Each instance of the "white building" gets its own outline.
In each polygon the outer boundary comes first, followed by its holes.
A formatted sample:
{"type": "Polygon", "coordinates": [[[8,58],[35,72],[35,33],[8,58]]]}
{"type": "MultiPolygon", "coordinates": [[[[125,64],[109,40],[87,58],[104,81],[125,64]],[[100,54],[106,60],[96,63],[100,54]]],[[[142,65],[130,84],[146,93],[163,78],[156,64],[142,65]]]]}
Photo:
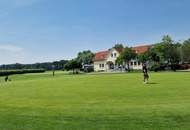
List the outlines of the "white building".
{"type": "MultiPolygon", "coordinates": [[[[94,62],[94,71],[98,71],[96,72],[103,71],[110,71],[119,70],[123,68],[121,67],[116,64],[116,60],[119,56],[122,53],[123,49],[117,49],[113,48],[111,49],[110,49],[106,51],[97,52],[95,55],[94,62]]],[[[133,59],[135,60],[131,60],[130,65],[130,69],[135,70],[141,70],[142,68],[142,63],[141,63],[137,60],[133,59]]],[[[145,45],[147,46],[140,46],[132,48],[137,54],[143,53],[147,51],[148,51],[148,50],[151,46],[149,45],[145,45]]],[[[124,68],[127,68],[127,65],[124,65],[124,68]]]]}

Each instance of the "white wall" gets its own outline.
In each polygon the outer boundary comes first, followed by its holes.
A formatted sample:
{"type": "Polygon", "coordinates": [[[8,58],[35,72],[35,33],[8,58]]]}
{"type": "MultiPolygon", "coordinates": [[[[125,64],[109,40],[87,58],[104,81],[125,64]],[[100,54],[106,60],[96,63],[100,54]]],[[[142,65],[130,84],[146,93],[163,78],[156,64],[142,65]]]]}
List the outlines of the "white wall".
{"type": "MultiPolygon", "coordinates": [[[[119,57],[120,53],[119,55],[119,52],[114,49],[111,49],[109,54],[106,60],[100,61],[98,61],[94,62],[94,71],[107,71],[109,68],[107,64],[107,62],[111,61],[111,63],[112,61],[115,66],[116,62],[115,64],[117,57],[119,57]],[[100,67],[100,64],[104,64],[104,67],[100,67]],[[113,55],[114,56],[111,55],[112,53],[113,55]],[[115,55],[116,53],[116,57],[115,55]]],[[[137,70],[142,70],[142,63],[139,64],[141,65],[139,65],[137,60],[132,60],[130,63],[130,69],[137,70]],[[133,65],[131,65],[131,62],[133,62],[133,65]],[[135,64],[136,61],[136,66],[135,64]]],[[[127,69],[127,65],[125,65],[126,67],[127,69]]]]}
{"type": "Polygon", "coordinates": [[[130,65],[130,69],[137,70],[142,70],[142,64],[141,61],[139,66],[138,60],[131,60],[130,65]],[[131,65],[131,62],[133,62],[133,65],[131,65]],[[136,66],[135,64],[136,61],[136,66]]]}
{"type": "Polygon", "coordinates": [[[94,71],[98,72],[99,71],[106,71],[107,69],[106,60],[104,61],[95,61],[94,64],[94,71]],[[104,64],[104,67],[102,67],[102,64],[104,64]],[[101,63],[101,68],[100,66],[101,63]]]}
{"type": "Polygon", "coordinates": [[[115,65],[115,62],[117,58],[117,56],[118,58],[120,54],[118,53],[119,52],[114,49],[112,49],[111,51],[110,49],[109,57],[108,55],[107,62],[110,61],[114,63],[115,65]],[[112,56],[113,53],[113,58],[112,56]],[[116,53],[116,57],[115,55],[116,53]]]}

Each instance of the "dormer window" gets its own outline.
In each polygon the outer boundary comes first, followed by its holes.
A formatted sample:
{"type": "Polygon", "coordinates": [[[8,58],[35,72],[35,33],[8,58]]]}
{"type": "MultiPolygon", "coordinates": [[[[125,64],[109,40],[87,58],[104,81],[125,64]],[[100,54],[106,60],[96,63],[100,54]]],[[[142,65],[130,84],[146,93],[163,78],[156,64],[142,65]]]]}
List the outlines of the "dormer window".
{"type": "Polygon", "coordinates": [[[111,57],[113,57],[113,53],[111,53],[111,57]]]}
{"type": "Polygon", "coordinates": [[[118,54],[114,53],[114,57],[118,56],[116,55],[118,54]]]}

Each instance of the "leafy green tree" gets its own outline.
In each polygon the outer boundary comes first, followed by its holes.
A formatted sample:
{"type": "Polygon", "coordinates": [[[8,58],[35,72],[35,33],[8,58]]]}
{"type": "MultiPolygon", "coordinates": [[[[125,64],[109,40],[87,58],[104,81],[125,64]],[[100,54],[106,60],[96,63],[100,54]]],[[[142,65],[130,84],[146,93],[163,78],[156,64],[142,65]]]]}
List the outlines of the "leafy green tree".
{"type": "Polygon", "coordinates": [[[157,54],[160,58],[160,60],[165,61],[167,61],[168,64],[172,63],[171,62],[176,60],[175,57],[174,58],[172,54],[175,54],[176,57],[177,53],[177,50],[176,52],[178,45],[179,47],[179,44],[175,44],[172,39],[169,35],[165,35],[164,37],[163,35],[162,41],[154,46],[154,49],[157,54]]]}
{"type": "Polygon", "coordinates": [[[170,59],[171,63],[178,64],[180,61],[180,55],[179,48],[180,48],[177,44],[173,44],[170,49],[170,59]]]}
{"type": "Polygon", "coordinates": [[[93,54],[90,50],[86,50],[88,51],[79,52],[77,57],[77,61],[82,65],[87,64],[92,64],[93,63],[94,53],[93,54]]]}
{"type": "Polygon", "coordinates": [[[162,43],[167,44],[172,44],[173,42],[172,38],[170,38],[172,37],[168,35],[164,35],[162,39],[162,43]]]}
{"type": "Polygon", "coordinates": [[[170,48],[170,60],[171,68],[174,72],[175,70],[176,72],[177,66],[179,63],[181,59],[180,58],[180,53],[179,48],[177,44],[173,44],[170,48]]]}
{"type": "Polygon", "coordinates": [[[148,50],[150,51],[146,52],[148,53],[148,56],[150,59],[151,60],[155,63],[159,63],[161,59],[162,55],[162,53],[161,55],[156,47],[156,44],[155,47],[148,50]]]}
{"type": "Polygon", "coordinates": [[[175,64],[179,64],[180,60],[180,53],[179,49],[181,45],[178,43],[174,43],[171,37],[167,35],[165,36],[163,36],[163,38],[161,42],[154,45],[154,47],[149,50],[148,53],[148,54],[150,58],[154,63],[154,65],[165,64],[167,63],[168,66],[171,66],[172,69],[175,70],[175,67],[172,67],[177,65],[175,64]]]}
{"type": "Polygon", "coordinates": [[[113,48],[117,49],[120,48],[124,48],[123,44],[117,43],[119,44],[115,44],[113,48]]]}
{"type": "Polygon", "coordinates": [[[182,58],[183,62],[185,62],[190,63],[190,39],[189,39],[185,41],[184,42],[181,48],[182,48],[182,58]]]}
{"type": "Polygon", "coordinates": [[[160,53],[162,53],[164,60],[167,61],[168,64],[173,64],[179,62],[180,55],[178,50],[177,49],[179,45],[180,44],[175,44],[172,39],[169,35],[165,35],[167,36],[164,36],[161,43],[160,42],[160,46],[161,48],[160,53]]]}
{"type": "Polygon", "coordinates": [[[118,58],[117,56],[116,63],[118,65],[123,65],[124,59],[123,61],[121,54],[118,58]]]}
{"type": "Polygon", "coordinates": [[[161,44],[163,47],[163,51],[162,51],[164,58],[165,62],[166,60],[168,64],[172,66],[170,67],[174,70],[175,70],[175,67],[172,67],[177,65],[175,64],[179,64],[180,60],[180,53],[178,48],[181,46],[177,43],[174,43],[171,37],[167,35],[168,36],[164,36],[162,40],[161,44]]]}
{"type": "Polygon", "coordinates": [[[172,39],[169,35],[165,35],[164,37],[163,35],[162,41],[159,43],[155,44],[153,48],[149,49],[148,54],[150,56],[151,60],[155,62],[156,63],[158,63],[168,61],[169,63],[170,55],[170,47],[171,47],[173,43],[172,39]]]}
{"type": "Polygon", "coordinates": [[[71,70],[72,70],[74,75],[76,73],[77,74],[79,69],[81,68],[81,64],[76,60],[78,59],[73,59],[71,60],[65,64],[64,68],[68,71],[71,70]]]}
{"type": "Polygon", "coordinates": [[[143,63],[147,62],[149,59],[149,57],[148,52],[144,52],[146,53],[142,53],[138,55],[138,60],[143,63]]]}
{"type": "Polygon", "coordinates": [[[136,58],[137,55],[133,49],[132,51],[132,48],[127,47],[125,48],[124,49],[124,50],[121,54],[121,59],[126,63],[128,67],[128,71],[130,71],[130,69],[129,64],[131,60],[136,58]]]}

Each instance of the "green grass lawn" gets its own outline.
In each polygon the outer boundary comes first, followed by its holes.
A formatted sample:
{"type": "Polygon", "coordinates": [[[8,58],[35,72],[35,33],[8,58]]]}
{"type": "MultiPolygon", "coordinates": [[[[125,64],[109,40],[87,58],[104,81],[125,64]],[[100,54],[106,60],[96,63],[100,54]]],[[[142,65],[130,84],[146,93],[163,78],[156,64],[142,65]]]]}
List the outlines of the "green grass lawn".
{"type": "Polygon", "coordinates": [[[186,72],[179,72],[175,73],[169,72],[163,73],[154,73],[150,74],[151,79],[150,84],[142,84],[142,73],[120,74],[105,74],[83,75],[67,75],[64,73],[58,73],[56,77],[51,77],[51,73],[43,74],[31,74],[12,76],[12,82],[6,83],[0,81],[0,130],[79,130],[158,130],[190,130],[190,73],[186,72]]]}

